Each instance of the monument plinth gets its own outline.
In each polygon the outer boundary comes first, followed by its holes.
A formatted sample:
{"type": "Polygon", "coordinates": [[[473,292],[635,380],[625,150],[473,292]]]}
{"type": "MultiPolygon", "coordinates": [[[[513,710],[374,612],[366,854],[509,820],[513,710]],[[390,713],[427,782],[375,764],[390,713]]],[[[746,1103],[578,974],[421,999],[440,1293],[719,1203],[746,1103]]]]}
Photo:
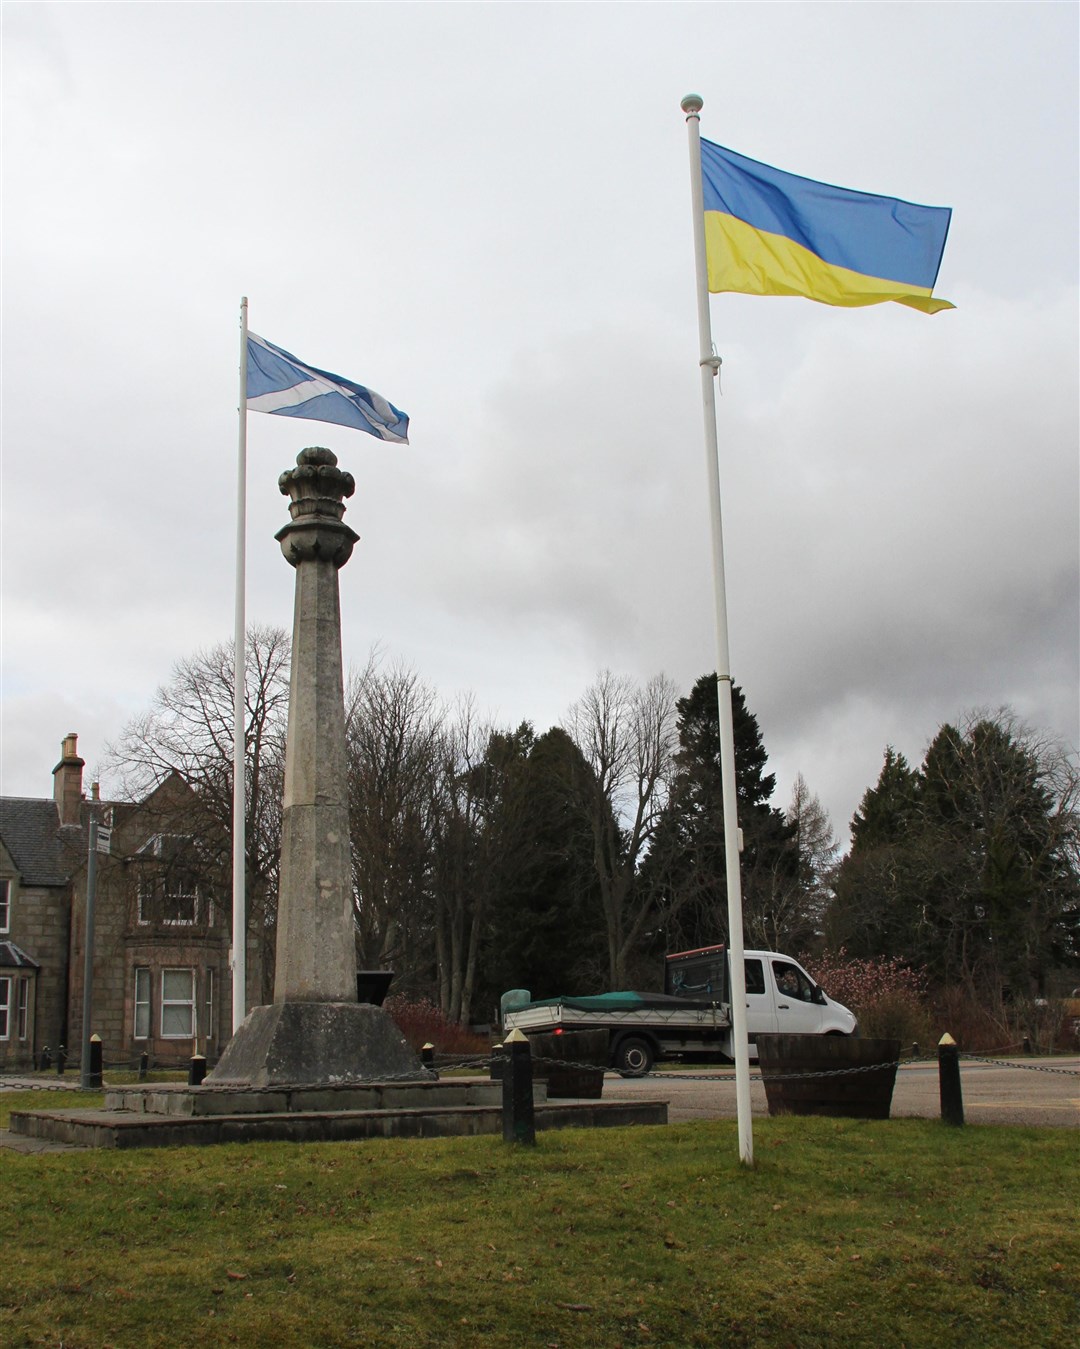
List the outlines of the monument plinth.
{"type": "Polygon", "coordinates": [[[335,454],[317,446],[300,452],[296,468],[281,474],[278,486],[290,499],[290,521],[275,535],[296,574],[277,925],[274,1004],[254,1009],[230,1041],[206,1083],[261,1087],[429,1077],[391,1018],[380,1008],[358,1003],[352,891],[338,571],[348,560],[358,536],[343,522],[344,500],[354,492],[353,475],[338,469],[335,454]]]}

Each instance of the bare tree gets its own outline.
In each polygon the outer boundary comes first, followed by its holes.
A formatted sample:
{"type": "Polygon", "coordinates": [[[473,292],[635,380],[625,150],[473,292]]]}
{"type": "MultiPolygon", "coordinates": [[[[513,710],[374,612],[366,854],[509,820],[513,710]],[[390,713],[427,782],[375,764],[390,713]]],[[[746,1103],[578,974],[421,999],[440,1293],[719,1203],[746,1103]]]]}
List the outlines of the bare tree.
{"type": "Polygon", "coordinates": [[[571,709],[563,726],[580,750],[591,772],[580,784],[580,797],[592,830],[593,853],[607,933],[609,983],[614,990],[625,983],[629,959],[654,912],[652,897],[635,885],[639,865],[647,850],[667,798],[677,743],[674,684],[660,674],[641,686],[605,670],[571,709]]]}
{"type": "MultiPolygon", "coordinates": [[[[231,890],[231,851],[233,796],[233,643],[223,643],[177,662],[169,682],[158,689],[150,710],[132,721],[106,752],[106,764],[119,775],[128,800],[143,800],[174,773],[192,788],[200,819],[191,823],[213,875],[206,879],[222,897],[231,890]]],[[[249,931],[259,938],[258,988],[253,990],[257,1001],[267,1001],[272,987],[273,929],[276,907],[288,693],[290,643],[287,634],[279,628],[255,626],[247,634],[245,741],[246,791],[246,891],[249,931]]]]}
{"type": "Polygon", "coordinates": [[[443,752],[443,716],[432,689],[404,665],[382,672],[374,656],[363,671],[350,677],[346,693],[346,727],[355,913],[360,962],[368,968],[395,968],[406,986],[422,981],[432,962],[432,874],[433,818],[438,802],[438,775],[443,752]]]}
{"type": "Polygon", "coordinates": [[[492,887],[489,774],[486,760],[492,728],[479,722],[472,697],[460,701],[454,721],[446,727],[440,741],[436,808],[433,818],[435,834],[435,945],[440,1009],[451,1019],[467,1025],[471,1016],[481,944],[492,887]]]}
{"type": "Polygon", "coordinates": [[[824,915],[831,897],[838,863],[839,844],[827,812],[816,795],[812,795],[801,772],[796,775],[786,820],[794,829],[794,842],[799,856],[795,885],[788,885],[781,917],[772,936],[772,950],[801,950],[821,932],[824,915]]]}

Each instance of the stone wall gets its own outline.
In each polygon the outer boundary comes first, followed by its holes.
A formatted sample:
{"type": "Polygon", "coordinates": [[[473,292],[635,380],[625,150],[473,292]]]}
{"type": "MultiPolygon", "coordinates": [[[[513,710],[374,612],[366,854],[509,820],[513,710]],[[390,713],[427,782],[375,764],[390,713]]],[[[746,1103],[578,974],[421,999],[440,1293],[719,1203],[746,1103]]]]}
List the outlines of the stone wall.
{"type": "Polygon", "coordinates": [[[0,1045],[0,1067],[26,1066],[27,1054],[37,1055],[46,1044],[54,1052],[63,1041],[66,1033],[68,952],[70,924],[70,887],[22,887],[15,876],[9,876],[11,911],[9,931],[4,935],[39,966],[31,1018],[33,1025],[29,1046],[20,1046],[14,1036],[0,1045]]]}

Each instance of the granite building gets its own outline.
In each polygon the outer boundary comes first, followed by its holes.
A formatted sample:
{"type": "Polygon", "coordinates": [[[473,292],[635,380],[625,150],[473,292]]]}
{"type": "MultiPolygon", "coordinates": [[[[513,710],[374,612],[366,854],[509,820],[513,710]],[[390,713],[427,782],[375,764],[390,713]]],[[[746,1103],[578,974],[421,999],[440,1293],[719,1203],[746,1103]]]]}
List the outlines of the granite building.
{"type": "MultiPolygon", "coordinates": [[[[145,1051],[155,1063],[177,1064],[199,1051],[215,1062],[232,1030],[230,959],[231,905],[209,851],[194,792],[178,775],[171,775],[136,803],[100,802],[95,783],[88,800],[83,791],[83,761],[77,754],[77,736],[65,736],[51,799],[0,798],[0,1071],[39,1065],[46,1048],[53,1058],[62,1044],[75,1059],[82,1041],[82,1025],[87,864],[90,814],[112,827],[109,853],[97,857],[91,1030],[102,1038],[106,1063],[137,1063],[145,1051]]],[[[261,980],[258,945],[249,941],[249,986],[261,980]]]]}

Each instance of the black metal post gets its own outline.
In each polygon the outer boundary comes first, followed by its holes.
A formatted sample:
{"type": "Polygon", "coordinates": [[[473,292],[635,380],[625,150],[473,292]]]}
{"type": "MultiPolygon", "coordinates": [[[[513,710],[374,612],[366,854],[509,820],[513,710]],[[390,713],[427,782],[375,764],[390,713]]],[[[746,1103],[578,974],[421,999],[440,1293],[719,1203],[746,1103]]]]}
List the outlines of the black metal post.
{"type": "Polygon", "coordinates": [[[429,1042],[422,1045],[421,1054],[422,1066],[434,1074],[434,1045],[429,1042]]]}
{"type": "MultiPolygon", "coordinates": [[[[82,1043],[80,1063],[81,1087],[89,1090],[92,1086],[91,1035],[95,929],[95,906],[98,840],[98,824],[95,818],[90,818],[89,832],[84,944],[84,977],[82,1015],[82,1043]]],[[[97,1085],[101,1086],[99,1073],[97,1085]]]]}
{"type": "Polygon", "coordinates": [[[938,1051],[941,1119],[945,1122],[957,1126],[964,1126],[964,1116],[959,1061],[959,1049],[950,1034],[946,1033],[939,1042],[938,1051]]]}
{"type": "Polygon", "coordinates": [[[95,1034],[90,1037],[89,1044],[88,1061],[82,1071],[80,1084],[83,1089],[100,1089],[102,1085],[103,1059],[103,1045],[99,1035],[95,1034]]]}
{"type": "Polygon", "coordinates": [[[188,1086],[197,1086],[201,1084],[206,1076],[207,1068],[205,1055],[196,1054],[191,1057],[189,1065],[188,1086]]]}
{"type": "Polygon", "coordinates": [[[140,1056],[138,1072],[138,1081],[145,1081],[147,1076],[149,1061],[149,1056],[147,1052],[143,1051],[140,1056]]]}
{"type": "Polygon", "coordinates": [[[491,1081],[502,1081],[506,1062],[508,1056],[507,1051],[502,1044],[496,1043],[491,1046],[489,1077],[491,1081]]]}
{"type": "Polygon", "coordinates": [[[508,1051],[502,1082],[502,1116],[504,1141],[535,1145],[535,1133],[531,1052],[528,1040],[520,1030],[514,1030],[503,1046],[508,1051]]]}
{"type": "Polygon", "coordinates": [[[38,1068],[42,1071],[46,1071],[51,1068],[53,1063],[50,1049],[46,1044],[42,1049],[38,1068]]]}
{"type": "Polygon", "coordinates": [[[65,1047],[61,1044],[58,1048],[56,1062],[57,1074],[61,1076],[64,1074],[67,1060],[67,1053],[65,1047]]]}

